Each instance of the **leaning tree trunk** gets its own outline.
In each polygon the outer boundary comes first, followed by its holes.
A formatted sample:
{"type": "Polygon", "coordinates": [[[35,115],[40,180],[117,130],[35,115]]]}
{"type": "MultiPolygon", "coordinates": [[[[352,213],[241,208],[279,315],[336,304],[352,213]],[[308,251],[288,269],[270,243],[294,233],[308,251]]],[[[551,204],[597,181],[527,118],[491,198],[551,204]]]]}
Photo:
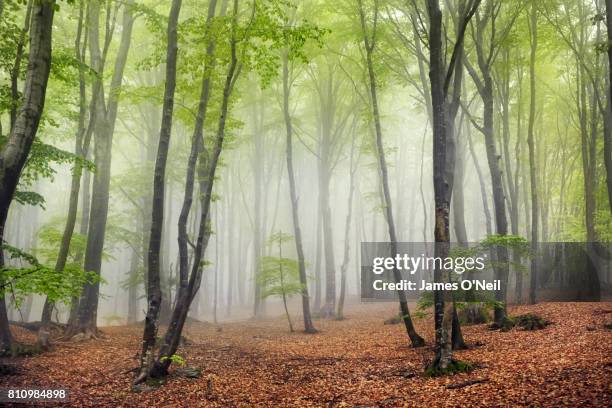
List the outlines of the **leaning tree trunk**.
{"type": "Polygon", "coordinates": [[[175,306],[172,313],[170,323],[161,345],[155,361],[149,369],[147,375],[138,377],[140,381],[150,377],[161,377],[167,375],[169,367],[172,361],[170,357],[174,355],[178,348],[183,328],[188,314],[189,308],[200,287],[203,269],[202,258],[207,247],[211,233],[210,228],[210,210],[212,199],[212,193],[215,176],[224,141],[229,102],[234,85],[240,72],[237,68],[236,45],[236,35],[238,0],[234,0],[232,20],[232,29],[230,45],[231,51],[231,59],[229,64],[222,95],[217,132],[212,154],[205,150],[203,151],[199,161],[198,172],[200,191],[200,221],[197,239],[194,246],[191,273],[186,287],[180,286],[176,298],[175,306]]]}
{"type": "Polygon", "coordinates": [[[148,263],[148,284],[147,296],[148,306],[143,334],[140,367],[140,373],[134,382],[138,383],[146,379],[153,362],[153,350],[156,340],[162,293],[160,285],[160,255],[163,225],[164,209],[166,166],[171,135],[173,118],[174,98],[176,83],[178,43],[178,21],[182,0],[173,0],[170,12],[167,30],[166,78],[165,85],[161,127],[154,173],[152,210],[151,219],[151,231],[149,236],[148,263]]]}
{"type": "Polygon", "coordinates": [[[302,297],[302,306],[304,325],[304,331],[307,333],[316,333],[317,331],[312,322],[310,308],[310,299],[307,286],[306,270],[299,216],[299,206],[293,164],[293,149],[292,145],[293,139],[293,130],[289,107],[290,94],[289,77],[289,64],[288,57],[285,52],[283,56],[283,112],[286,130],[286,157],[289,182],[289,190],[291,203],[292,215],[298,263],[299,276],[302,287],[301,295],[302,297]]]}
{"type": "MultiPolygon", "coordinates": [[[[395,256],[398,252],[397,238],[395,229],[389,185],[387,166],[383,147],[382,136],[382,130],[377,96],[376,79],[373,65],[372,56],[375,46],[375,33],[368,37],[362,0],[359,0],[359,9],[360,21],[365,53],[369,84],[369,90],[375,130],[378,167],[382,184],[385,213],[390,241],[390,255],[395,256]]],[[[419,347],[425,344],[423,338],[419,336],[415,329],[411,318],[406,295],[404,291],[398,290],[397,293],[403,321],[409,338],[413,347],[419,347]]],[[[399,283],[402,279],[401,274],[396,267],[393,272],[394,280],[399,283]]]]}
{"type": "MultiPolygon", "coordinates": [[[[50,70],[52,49],[51,44],[55,0],[37,3],[31,17],[30,39],[28,65],[22,99],[22,103],[9,136],[0,153],[0,244],[4,239],[4,232],[9,208],[18,184],[20,176],[38,129],[39,122],[43,111],[48,78],[50,70]]],[[[0,352],[12,349],[12,337],[10,331],[4,296],[0,296],[0,352]]],[[[3,252],[0,248],[0,270],[4,265],[3,252]]],[[[0,285],[4,284],[4,277],[0,271],[0,285]]]]}

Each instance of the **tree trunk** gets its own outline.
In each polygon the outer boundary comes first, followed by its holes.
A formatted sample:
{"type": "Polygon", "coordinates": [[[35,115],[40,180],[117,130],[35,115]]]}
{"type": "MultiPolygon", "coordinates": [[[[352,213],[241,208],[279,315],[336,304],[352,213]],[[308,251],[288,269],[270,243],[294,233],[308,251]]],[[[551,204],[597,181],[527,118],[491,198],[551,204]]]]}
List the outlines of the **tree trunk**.
{"type": "Polygon", "coordinates": [[[316,242],[315,257],[315,262],[314,266],[315,272],[315,293],[314,304],[313,309],[320,312],[322,300],[322,275],[321,271],[322,269],[321,265],[322,257],[322,217],[321,210],[319,204],[316,214],[316,227],[315,238],[316,242]]]}
{"type": "MultiPolygon", "coordinates": [[[[534,126],[536,110],[535,62],[537,45],[537,12],[535,0],[532,0],[531,5],[529,26],[530,28],[530,107],[528,123],[528,133],[527,140],[528,146],[529,164],[531,203],[531,247],[532,251],[536,251],[538,242],[538,213],[539,209],[536,172],[536,157],[534,135],[534,126]]],[[[536,304],[537,270],[537,257],[532,255],[530,263],[530,283],[529,300],[530,304],[536,304]]]]}
{"type": "MultiPolygon", "coordinates": [[[[494,61],[491,53],[498,44],[491,40],[489,45],[490,49],[488,55],[485,51],[482,20],[476,30],[476,50],[478,65],[482,78],[479,78],[476,72],[468,66],[471,75],[477,88],[483,103],[483,125],[479,129],[484,135],[487,160],[491,177],[491,183],[493,195],[493,204],[495,215],[496,234],[503,236],[507,234],[507,218],[502,173],[500,166],[500,157],[496,150],[494,119],[494,106],[493,83],[491,75],[491,65],[494,61]]],[[[495,300],[503,306],[494,307],[494,321],[500,323],[506,316],[506,298],[508,274],[508,251],[506,246],[500,245],[496,249],[497,264],[494,268],[496,279],[500,281],[501,289],[495,292],[495,300]]],[[[487,10],[485,21],[494,20],[497,16],[492,10],[493,5],[489,4],[487,10]]],[[[493,30],[497,27],[492,23],[493,30]]]]}
{"type": "Polygon", "coordinates": [[[287,53],[285,51],[282,58],[283,70],[283,113],[286,131],[286,153],[287,169],[289,181],[289,190],[291,203],[292,215],[296,248],[298,259],[298,265],[300,282],[303,286],[301,291],[304,328],[305,333],[316,333],[317,331],[312,322],[310,307],[310,299],[307,286],[306,270],[299,216],[299,204],[293,165],[293,128],[289,109],[290,93],[289,63],[287,53]]]}
{"type": "MultiPolygon", "coordinates": [[[[442,45],[442,15],[438,0],[428,0],[428,7],[430,23],[429,29],[430,57],[430,75],[432,103],[433,153],[433,177],[435,208],[434,222],[435,252],[434,256],[444,258],[448,256],[450,239],[449,232],[449,194],[446,176],[448,124],[443,81],[445,68],[444,67],[442,45]]],[[[452,346],[451,337],[453,304],[449,292],[434,291],[435,348],[436,352],[432,367],[445,369],[452,363],[452,346]]],[[[434,282],[448,282],[450,277],[447,271],[435,267],[434,272],[434,282]]]]}
{"type": "MultiPolygon", "coordinates": [[[[320,311],[320,317],[325,318],[333,317],[336,305],[336,280],[333,232],[329,191],[331,174],[330,173],[328,153],[322,153],[322,156],[327,158],[321,163],[319,175],[319,208],[321,209],[323,241],[325,272],[325,301],[323,306],[320,311]]],[[[323,142],[324,146],[330,142],[328,141],[323,142]]]]}
{"type": "Polygon", "coordinates": [[[284,276],[282,264],[282,242],[283,241],[279,240],[279,259],[281,260],[279,264],[280,284],[282,291],[282,296],[283,304],[286,315],[291,333],[295,332],[294,331],[293,326],[288,308],[287,303],[287,297],[285,292],[284,281],[284,276]]]}
{"type": "MultiPolygon", "coordinates": [[[[88,22],[91,60],[92,69],[98,74],[94,84],[94,89],[99,86],[99,91],[91,94],[97,98],[96,105],[96,118],[94,130],[94,161],[96,168],[93,184],[87,243],[84,262],[84,270],[99,275],[101,274],[102,257],[108,212],[111,164],[112,141],[117,114],[121,85],[131,41],[134,18],[132,14],[132,0],[124,6],[123,17],[123,29],[120,43],[116,58],[108,96],[108,105],[105,104],[105,99],[103,82],[104,63],[99,41],[99,20],[100,4],[96,2],[90,5],[88,22]]],[[[69,334],[83,333],[86,338],[95,336],[97,332],[97,312],[100,282],[96,280],[95,284],[85,284],[79,304],[78,319],[74,327],[67,328],[69,334]]]]}
{"type": "Polygon", "coordinates": [[[199,289],[202,277],[203,265],[201,261],[208,244],[211,233],[210,228],[210,209],[215,175],[222,149],[225,136],[226,122],[230,97],[240,69],[237,69],[236,42],[238,0],[234,0],[230,45],[231,51],[231,58],[228,68],[222,95],[217,132],[212,155],[205,149],[199,161],[198,173],[200,192],[200,220],[197,239],[194,246],[191,273],[186,287],[179,287],[168,329],[165,335],[158,353],[157,358],[147,374],[151,377],[159,377],[167,375],[169,367],[172,361],[170,357],[174,355],[179,345],[181,335],[190,306],[199,289]]]}
{"type": "MultiPolygon", "coordinates": [[[[48,78],[50,70],[52,49],[51,45],[52,29],[55,1],[36,3],[33,10],[30,34],[28,65],[22,99],[22,104],[16,117],[14,125],[0,153],[0,243],[4,238],[4,234],[9,208],[18,183],[21,172],[24,166],[37,132],[40,119],[43,111],[48,78]]],[[[3,296],[0,300],[0,352],[10,350],[12,346],[12,338],[8,322],[5,299],[3,296]]],[[[0,249],[0,270],[4,265],[3,253],[0,249]]],[[[5,279],[0,271],[0,284],[5,279]]]]}
{"type": "Polygon", "coordinates": [[[478,178],[482,202],[484,215],[485,215],[486,231],[487,236],[492,234],[492,223],[488,200],[488,194],[484,177],[481,168],[479,164],[478,157],[475,151],[471,135],[471,130],[469,126],[466,129],[466,134],[470,153],[478,178]]]}
{"type": "Polygon", "coordinates": [[[134,250],[131,251],[129,275],[128,300],[127,323],[129,325],[137,323],[138,318],[138,288],[136,282],[136,277],[138,272],[139,258],[139,254],[134,250]]]}
{"type": "MultiPolygon", "coordinates": [[[[391,199],[389,187],[388,174],[382,139],[382,131],[377,96],[376,79],[372,59],[372,54],[376,45],[375,40],[375,31],[370,38],[368,37],[364,11],[362,0],[358,0],[360,21],[366,61],[368,76],[370,98],[375,130],[377,154],[378,168],[382,184],[385,213],[390,241],[390,255],[395,256],[398,252],[397,240],[393,215],[391,199]]],[[[424,341],[422,337],[418,335],[413,325],[408,306],[406,295],[404,291],[398,290],[399,303],[403,321],[409,338],[413,347],[420,347],[424,345],[424,341]]],[[[400,271],[394,268],[394,280],[399,283],[402,280],[400,271]]],[[[375,0],[376,14],[378,13],[378,1],[375,0]]]]}
{"type": "Polygon", "coordinates": [[[343,314],[346,292],[347,271],[349,262],[350,252],[350,235],[353,206],[353,201],[355,186],[356,159],[355,157],[355,130],[353,127],[349,172],[350,170],[349,183],[349,188],[348,207],[345,224],[344,243],[344,252],[343,261],[341,267],[341,280],[340,293],[336,318],[338,320],[344,319],[344,314],[343,314]]]}
{"type": "MultiPolygon", "coordinates": [[[[75,144],[75,155],[84,160],[87,156],[93,128],[94,119],[93,114],[90,120],[90,124],[85,129],[85,119],[87,111],[85,74],[84,69],[84,49],[81,51],[81,39],[83,27],[83,1],[80,5],[78,26],[77,27],[77,37],[75,41],[75,52],[76,58],[82,65],[79,66],[79,96],[80,100],[78,125],[75,144]]],[[[62,272],[65,267],[76,222],[81,181],[81,177],[83,169],[78,163],[75,163],[72,176],[67,218],[59,249],[55,267],[55,272],[62,272]]],[[[37,344],[43,349],[49,349],[51,345],[49,336],[50,336],[49,326],[51,322],[51,314],[55,303],[46,297],[41,317],[41,325],[38,334],[37,344]]],[[[92,103],[97,99],[92,98],[92,103]]],[[[91,111],[95,111],[95,105],[91,111]]]]}
{"type": "MultiPolygon", "coordinates": [[[[254,276],[258,276],[260,264],[260,259],[263,254],[262,245],[263,226],[262,213],[262,203],[263,199],[262,194],[262,190],[264,183],[264,175],[265,153],[261,122],[258,117],[261,113],[255,107],[255,120],[254,149],[253,166],[254,182],[253,186],[254,190],[254,210],[253,241],[254,246],[253,259],[254,276]]],[[[254,297],[254,317],[259,318],[263,316],[264,312],[264,300],[261,295],[261,287],[255,278],[254,297]]]]}
{"type": "Polygon", "coordinates": [[[162,294],[160,284],[160,254],[162,235],[164,211],[165,183],[166,168],[172,128],[175,90],[176,86],[178,41],[178,21],[182,0],[173,0],[170,12],[167,30],[166,76],[162,114],[162,120],[154,174],[151,230],[149,238],[148,261],[148,287],[147,294],[148,308],[145,321],[140,359],[140,371],[135,381],[137,383],[147,378],[153,361],[153,349],[155,345],[158,328],[158,323],[162,294]]]}
{"type": "Polygon", "coordinates": [[[612,212],[612,0],[606,0],[606,14],[607,36],[608,72],[609,77],[608,82],[608,88],[606,110],[604,114],[604,163],[606,171],[606,178],[608,198],[610,210],[612,212]]]}

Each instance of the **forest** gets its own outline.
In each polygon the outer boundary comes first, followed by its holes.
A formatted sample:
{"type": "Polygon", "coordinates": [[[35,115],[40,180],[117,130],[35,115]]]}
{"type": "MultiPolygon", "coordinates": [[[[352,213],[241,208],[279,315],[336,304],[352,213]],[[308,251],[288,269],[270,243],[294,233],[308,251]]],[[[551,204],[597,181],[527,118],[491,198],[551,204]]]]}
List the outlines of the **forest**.
{"type": "Polygon", "coordinates": [[[0,0],[0,404],[57,406],[366,407],[471,406],[611,406],[612,397],[612,0],[0,0]],[[448,259],[455,269],[433,262],[431,269],[401,271],[401,253],[414,263],[448,259]]]}

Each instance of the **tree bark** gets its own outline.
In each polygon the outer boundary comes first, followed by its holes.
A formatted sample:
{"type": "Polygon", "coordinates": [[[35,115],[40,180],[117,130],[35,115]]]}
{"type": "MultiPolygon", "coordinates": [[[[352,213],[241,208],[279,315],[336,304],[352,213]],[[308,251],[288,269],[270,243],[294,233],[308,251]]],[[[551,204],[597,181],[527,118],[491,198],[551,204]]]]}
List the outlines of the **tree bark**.
{"type": "MultiPolygon", "coordinates": [[[[496,21],[497,14],[494,10],[495,4],[491,2],[487,4],[483,18],[477,21],[475,32],[475,45],[478,65],[482,78],[479,78],[475,71],[470,65],[466,64],[482,100],[483,104],[483,125],[478,129],[484,134],[487,160],[491,177],[495,218],[496,234],[503,236],[507,234],[507,218],[502,173],[499,162],[501,158],[497,153],[495,139],[493,82],[491,74],[491,69],[496,55],[495,48],[499,46],[499,39],[495,43],[493,34],[488,45],[489,49],[485,51],[485,42],[483,32],[487,24],[491,22],[491,30],[497,30],[496,21]]],[[[501,289],[495,292],[495,299],[501,306],[494,307],[494,316],[495,322],[500,323],[506,316],[506,300],[508,273],[508,250],[506,246],[500,245],[495,248],[495,254],[498,262],[494,269],[496,279],[500,281],[501,289]]]]}
{"type": "Polygon", "coordinates": [[[341,267],[341,273],[340,294],[338,302],[338,306],[336,315],[336,319],[341,320],[345,318],[343,313],[346,294],[347,278],[347,272],[350,254],[350,235],[355,185],[356,160],[355,155],[355,140],[356,136],[354,127],[353,126],[349,173],[349,188],[348,207],[345,224],[344,239],[344,252],[343,261],[341,267]]]}
{"type": "MultiPolygon", "coordinates": [[[[455,145],[455,118],[460,105],[460,100],[463,65],[463,41],[467,25],[479,5],[479,0],[460,4],[456,36],[456,40],[448,67],[445,62],[444,50],[442,46],[442,14],[438,0],[428,0],[429,30],[430,70],[429,74],[432,106],[433,149],[433,178],[435,209],[434,222],[435,257],[446,258],[450,250],[449,209],[454,183],[456,150],[455,145]],[[447,100],[451,79],[453,79],[453,89],[450,101],[447,100]]],[[[430,368],[437,370],[446,370],[452,363],[453,335],[457,347],[464,346],[453,299],[450,291],[441,291],[435,290],[434,296],[435,347],[436,353],[430,368]]],[[[451,282],[450,270],[434,268],[434,282],[451,282]]]]}
{"type": "MultiPolygon", "coordinates": [[[[129,0],[124,7],[122,35],[114,66],[108,97],[108,106],[105,102],[103,79],[105,54],[101,51],[99,41],[99,20],[100,2],[90,3],[88,24],[90,52],[92,61],[91,65],[97,76],[93,87],[99,86],[99,91],[95,93],[96,100],[96,118],[94,132],[94,162],[96,166],[96,171],[94,175],[88,233],[84,264],[85,271],[92,272],[100,276],[101,269],[109,201],[112,141],[116,120],[121,86],[129,49],[131,44],[132,30],[134,19],[132,12],[133,0],[129,0]]],[[[85,285],[79,304],[78,318],[75,327],[68,327],[68,334],[82,333],[87,338],[95,336],[97,332],[97,312],[100,281],[85,285]]]]}
{"type": "MultiPolygon", "coordinates": [[[[362,0],[358,0],[360,22],[362,38],[365,50],[365,56],[368,74],[369,90],[375,130],[378,167],[382,184],[385,213],[390,241],[390,255],[393,256],[398,253],[397,238],[396,233],[389,187],[388,174],[382,140],[382,130],[377,96],[376,79],[372,59],[372,55],[376,45],[376,30],[368,37],[365,17],[365,13],[362,0]]],[[[403,321],[409,338],[413,347],[420,347],[424,345],[424,341],[422,337],[418,335],[412,321],[405,292],[397,291],[403,321]]],[[[398,269],[393,269],[394,279],[397,283],[401,281],[401,274],[398,269]]],[[[378,0],[374,0],[375,8],[375,21],[378,17],[378,0]]]]}
{"type": "MultiPolygon", "coordinates": [[[[16,117],[14,125],[0,153],[0,242],[4,242],[4,234],[9,208],[18,183],[19,179],[38,129],[39,122],[44,108],[45,97],[51,62],[52,49],[51,43],[55,1],[37,3],[33,10],[30,34],[30,41],[28,63],[21,107],[16,117]]],[[[5,298],[0,299],[0,351],[12,349],[12,340],[6,310],[5,298]]],[[[4,267],[3,251],[0,249],[0,268],[4,267]]],[[[0,271],[0,284],[4,278],[0,271]]]]}
{"type": "Polygon", "coordinates": [[[608,71],[609,78],[608,81],[608,88],[606,110],[604,114],[604,163],[606,171],[606,177],[608,200],[611,213],[612,211],[612,0],[606,0],[606,15],[607,37],[608,71]]]}
{"type": "Polygon", "coordinates": [[[312,322],[310,307],[310,297],[308,292],[305,261],[300,224],[299,211],[299,203],[294,172],[293,161],[293,127],[289,108],[290,92],[289,63],[287,54],[285,51],[282,56],[283,88],[283,113],[286,131],[286,153],[287,169],[289,181],[289,192],[291,204],[294,233],[296,248],[298,259],[298,266],[300,282],[303,286],[301,291],[304,328],[305,333],[316,333],[317,331],[312,322]]]}
{"type": "Polygon", "coordinates": [[[172,361],[170,357],[176,353],[189,308],[197,293],[201,283],[203,267],[202,258],[207,247],[211,233],[210,228],[210,211],[215,175],[224,142],[229,102],[235,82],[240,72],[236,54],[238,0],[234,0],[231,28],[231,38],[230,42],[231,56],[225,80],[222,96],[216,137],[213,150],[210,154],[205,148],[199,160],[198,173],[200,192],[200,219],[197,238],[194,248],[190,275],[186,287],[179,287],[169,325],[156,358],[146,377],[159,377],[167,375],[169,367],[172,361]]]}
{"type": "MultiPolygon", "coordinates": [[[[529,25],[530,29],[530,106],[528,124],[528,134],[527,138],[529,161],[530,186],[531,202],[531,247],[532,251],[536,251],[538,242],[538,213],[539,209],[536,170],[536,156],[534,134],[534,126],[536,109],[535,63],[537,44],[537,10],[535,0],[532,0],[531,5],[529,25]]],[[[530,304],[536,304],[537,270],[537,257],[532,255],[530,263],[530,283],[529,300],[530,304]]]]}
{"type": "Polygon", "coordinates": [[[162,118],[156,163],[155,164],[153,188],[153,199],[151,219],[151,230],[149,238],[148,259],[148,286],[147,295],[148,307],[145,322],[140,359],[140,371],[135,381],[137,384],[147,378],[153,362],[153,349],[155,345],[158,328],[158,323],[162,294],[160,284],[160,255],[164,213],[165,183],[166,167],[171,136],[173,119],[174,99],[176,85],[178,42],[178,22],[182,0],[173,0],[169,16],[167,31],[166,76],[164,95],[164,101],[162,109],[162,118]]]}
{"type": "MultiPolygon", "coordinates": [[[[81,1],[79,12],[79,18],[75,43],[75,57],[80,62],[79,69],[79,116],[75,144],[75,155],[85,161],[89,147],[93,128],[95,105],[91,111],[90,123],[86,129],[85,120],[87,112],[86,89],[84,66],[84,52],[81,48],[81,39],[83,30],[84,6],[81,1]]],[[[83,169],[79,163],[75,163],[71,180],[68,214],[59,249],[55,267],[56,272],[62,272],[65,267],[69,253],[70,245],[76,224],[81,180],[83,169]]],[[[37,343],[43,350],[51,347],[49,326],[51,322],[51,314],[55,304],[47,297],[44,304],[41,319],[41,325],[38,335],[37,343]]],[[[94,97],[91,104],[95,103],[96,98],[94,97]]]]}

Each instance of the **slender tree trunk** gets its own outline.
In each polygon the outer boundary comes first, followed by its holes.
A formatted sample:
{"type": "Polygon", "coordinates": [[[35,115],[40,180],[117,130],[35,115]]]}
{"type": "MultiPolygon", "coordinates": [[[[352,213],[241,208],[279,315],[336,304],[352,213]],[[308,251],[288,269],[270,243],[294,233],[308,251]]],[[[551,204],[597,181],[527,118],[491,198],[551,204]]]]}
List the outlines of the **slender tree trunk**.
{"type": "MultiPolygon", "coordinates": [[[[358,0],[360,21],[366,61],[368,76],[369,88],[375,131],[377,154],[378,167],[382,184],[385,213],[390,241],[390,252],[391,256],[395,256],[398,252],[397,240],[393,215],[389,186],[387,166],[383,147],[382,136],[382,130],[377,96],[376,79],[372,59],[372,55],[376,45],[375,40],[376,32],[372,33],[371,37],[368,36],[365,18],[365,12],[363,7],[362,0],[358,0]]],[[[420,347],[424,345],[424,341],[422,337],[418,335],[413,325],[408,306],[406,295],[404,291],[397,291],[403,321],[409,338],[413,347],[420,347]]],[[[396,282],[401,282],[401,275],[398,269],[394,269],[393,274],[396,282]]],[[[378,13],[378,0],[375,0],[376,15],[378,13]]]]}
{"type": "MultiPolygon", "coordinates": [[[[254,245],[253,258],[253,272],[255,277],[259,274],[260,259],[263,254],[262,243],[263,239],[262,235],[264,230],[262,216],[263,209],[262,206],[263,197],[262,191],[264,184],[264,173],[265,155],[263,130],[259,118],[263,113],[254,106],[254,124],[255,132],[254,137],[254,151],[253,164],[254,182],[253,186],[254,190],[254,212],[253,241],[254,245]]],[[[253,313],[255,318],[259,318],[263,316],[264,312],[264,300],[261,295],[261,287],[255,279],[254,294],[254,308],[253,313]]]]}
{"type": "Polygon", "coordinates": [[[612,0],[606,0],[606,14],[607,36],[608,72],[609,77],[608,82],[608,88],[606,110],[604,113],[604,163],[606,171],[606,177],[608,200],[611,213],[612,211],[612,0]]]}
{"type": "MultiPolygon", "coordinates": [[[[48,78],[50,70],[52,49],[51,42],[55,1],[36,3],[32,13],[28,65],[21,106],[18,112],[13,126],[7,140],[0,151],[0,242],[4,241],[4,234],[9,208],[18,183],[19,179],[38,129],[39,122],[43,111],[48,78]]],[[[12,338],[9,326],[5,300],[3,295],[0,299],[0,352],[10,350],[12,346],[12,338]]],[[[4,265],[3,251],[0,250],[0,270],[4,265]]],[[[0,271],[0,285],[4,283],[4,276],[0,271]]]]}
{"type": "Polygon", "coordinates": [[[238,0],[234,0],[231,28],[230,50],[231,56],[225,80],[222,96],[216,137],[212,153],[204,150],[199,162],[198,173],[200,192],[200,220],[197,239],[194,246],[191,273],[186,287],[179,287],[175,304],[168,329],[164,337],[155,362],[149,371],[149,376],[154,377],[165,376],[171,363],[170,357],[175,354],[179,344],[181,335],[190,306],[199,289],[201,283],[203,267],[201,260],[207,247],[210,236],[210,211],[215,174],[217,169],[224,142],[229,102],[234,85],[240,72],[236,56],[238,0]]]}
{"type": "Polygon", "coordinates": [[[350,254],[350,235],[355,185],[356,160],[355,155],[355,130],[353,127],[349,172],[350,170],[349,183],[349,191],[347,216],[346,216],[344,236],[344,254],[341,269],[341,278],[340,293],[336,317],[337,321],[345,318],[343,313],[347,287],[347,272],[350,254]]]}
{"type": "Polygon", "coordinates": [[[136,282],[136,277],[138,272],[139,260],[139,254],[135,250],[131,250],[129,275],[128,300],[127,323],[129,325],[137,323],[138,318],[138,286],[136,282]]]}
{"type": "MultiPolygon", "coordinates": [[[[485,51],[483,41],[482,26],[478,24],[476,32],[476,47],[478,64],[482,78],[472,69],[468,68],[476,85],[483,103],[483,125],[479,130],[483,133],[485,141],[485,147],[491,180],[495,218],[496,234],[503,236],[507,234],[507,218],[502,173],[500,166],[500,157],[497,152],[495,139],[493,82],[491,75],[491,65],[493,61],[485,51]]],[[[494,268],[496,279],[500,281],[501,289],[495,292],[495,299],[500,306],[494,307],[494,321],[500,323],[506,316],[506,300],[508,273],[508,250],[506,246],[499,245],[495,250],[497,264],[494,268]]],[[[496,18],[489,5],[485,22],[496,18]]],[[[497,46],[492,39],[489,47],[493,48],[497,46]]]]}
{"type": "Polygon", "coordinates": [[[316,242],[315,259],[314,270],[315,268],[315,296],[313,309],[320,312],[322,300],[322,275],[321,271],[322,269],[321,265],[322,257],[322,219],[321,210],[319,204],[316,215],[317,220],[315,238],[316,242]]]}
{"type": "Polygon", "coordinates": [[[295,332],[294,330],[290,314],[288,309],[287,302],[287,297],[284,288],[284,276],[282,264],[282,243],[279,239],[279,257],[281,261],[279,264],[280,286],[283,288],[282,292],[282,296],[283,304],[286,315],[291,333],[295,332]]]}
{"type": "Polygon", "coordinates": [[[308,293],[305,262],[300,224],[299,211],[299,205],[293,163],[293,130],[289,106],[290,96],[290,92],[289,63],[287,53],[285,51],[282,58],[283,80],[283,113],[286,131],[286,151],[287,169],[289,181],[289,190],[291,203],[292,215],[296,248],[298,259],[298,263],[300,283],[303,285],[301,293],[302,301],[302,308],[304,324],[304,331],[307,333],[316,333],[317,331],[312,322],[310,307],[310,298],[308,293]]]}
{"type": "Polygon", "coordinates": [[[164,211],[165,185],[166,168],[172,128],[173,119],[174,97],[176,85],[178,42],[178,22],[182,0],[173,0],[170,12],[167,31],[166,77],[162,113],[162,120],[154,174],[151,231],[149,236],[147,297],[148,305],[143,334],[140,367],[140,371],[134,383],[139,383],[147,378],[153,362],[153,349],[155,345],[158,328],[158,323],[162,294],[160,286],[160,256],[164,211]]]}
{"type": "MultiPolygon", "coordinates": [[[[532,0],[529,20],[530,34],[530,106],[528,124],[528,134],[527,138],[529,159],[529,164],[531,203],[531,247],[532,251],[537,250],[538,238],[538,213],[539,209],[536,170],[536,157],[534,135],[534,126],[536,109],[535,63],[537,44],[537,10],[535,0],[532,0]]],[[[532,255],[530,263],[530,283],[529,300],[530,304],[536,304],[537,268],[537,257],[532,255]]]]}
{"type": "MultiPolygon", "coordinates": [[[[90,119],[90,124],[86,129],[85,120],[87,111],[86,90],[86,86],[84,68],[84,44],[81,51],[81,38],[83,30],[84,7],[83,2],[80,2],[79,19],[77,29],[77,36],[75,42],[75,50],[76,58],[82,65],[79,66],[79,114],[78,125],[75,144],[75,155],[83,160],[86,159],[89,148],[94,119],[92,115],[90,119]]],[[[55,272],[62,272],[65,267],[76,222],[81,181],[81,176],[83,170],[79,163],[75,163],[72,176],[67,219],[61,240],[55,267],[55,272]]],[[[41,317],[41,325],[38,334],[37,344],[43,349],[47,349],[51,347],[49,326],[51,322],[51,316],[54,306],[54,302],[47,297],[45,300],[41,317]]],[[[92,103],[96,100],[92,97],[92,103]]]]}
{"type": "MultiPolygon", "coordinates": [[[[203,132],[204,124],[206,117],[212,84],[210,80],[210,74],[214,66],[214,62],[215,42],[211,39],[207,45],[207,65],[202,80],[200,92],[200,97],[191,145],[191,149],[187,165],[185,188],[183,201],[178,221],[179,278],[177,296],[188,287],[189,264],[190,266],[188,245],[189,243],[189,235],[187,230],[187,226],[191,209],[193,204],[193,198],[196,173],[196,167],[199,157],[201,161],[204,149],[203,132]]],[[[207,19],[207,30],[209,30],[213,18],[215,14],[216,4],[216,0],[211,0],[209,4],[207,19]]]]}
{"type": "Polygon", "coordinates": [[[470,127],[468,126],[466,129],[466,134],[470,153],[478,178],[481,196],[483,207],[483,211],[485,216],[486,232],[487,236],[492,235],[492,222],[491,215],[488,202],[488,194],[484,177],[473,144],[470,127]]]}
{"type": "MultiPolygon", "coordinates": [[[[322,225],[325,272],[325,302],[320,311],[321,318],[329,318],[334,316],[336,305],[336,278],[333,233],[331,212],[329,188],[331,175],[329,165],[329,153],[322,152],[322,156],[327,157],[321,164],[319,178],[319,197],[320,201],[319,206],[321,210],[322,220],[322,225]]],[[[327,139],[323,144],[327,146],[329,142],[327,139]]],[[[325,138],[329,139],[329,135],[325,138]]],[[[326,148],[321,150],[327,150],[326,148]]]]}
{"type": "MultiPolygon", "coordinates": [[[[89,225],[90,201],[91,172],[85,169],[85,173],[82,178],[81,195],[81,217],[79,230],[79,234],[84,237],[87,236],[88,226],[89,225]]],[[[69,316],[66,326],[67,329],[75,327],[78,317],[78,313],[80,300],[80,296],[74,296],[71,300],[69,316]]],[[[83,257],[83,253],[79,251],[79,253],[75,254],[75,262],[80,265],[83,257]]],[[[90,108],[90,115],[92,111],[90,108]]],[[[88,154],[89,157],[92,154],[88,154]]]]}

